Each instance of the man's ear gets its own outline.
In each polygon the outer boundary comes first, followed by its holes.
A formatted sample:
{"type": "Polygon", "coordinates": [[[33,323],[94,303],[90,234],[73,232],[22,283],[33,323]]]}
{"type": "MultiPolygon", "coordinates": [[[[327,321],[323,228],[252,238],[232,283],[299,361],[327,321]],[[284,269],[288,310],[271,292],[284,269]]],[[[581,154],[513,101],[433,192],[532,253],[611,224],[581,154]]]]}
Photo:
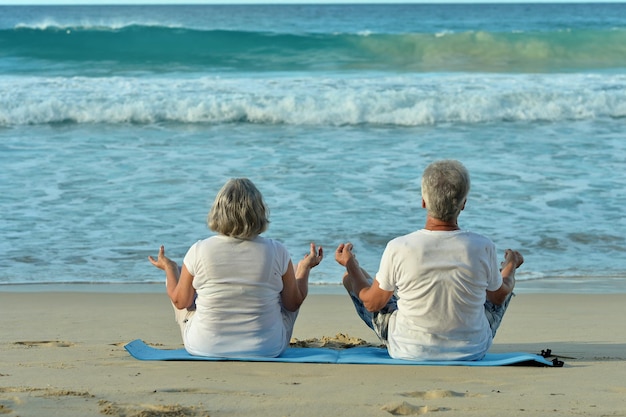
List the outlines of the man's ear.
{"type": "Polygon", "coordinates": [[[424,199],[422,197],[422,208],[426,209],[424,208],[426,208],[426,203],[424,199]]]}
{"type": "Polygon", "coordinates": [[[464,210],[467,200],[468,199],[465,199],[462,205],[461,210],[462,211],[464,210]]]}

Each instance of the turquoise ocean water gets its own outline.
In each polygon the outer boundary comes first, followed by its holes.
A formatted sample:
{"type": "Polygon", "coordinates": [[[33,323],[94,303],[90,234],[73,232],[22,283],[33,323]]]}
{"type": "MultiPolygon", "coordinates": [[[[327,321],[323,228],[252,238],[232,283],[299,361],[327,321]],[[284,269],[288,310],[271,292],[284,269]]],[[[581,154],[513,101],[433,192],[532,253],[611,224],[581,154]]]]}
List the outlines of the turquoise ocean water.
{"type": "Polygon", "coordinates": [[[316,284],[340,282],[341,269],[331,257],[338,242],[352,240],[361,263],[374,273],[387,240],[423,226],[419,178],[426,164],[440,158],[460,158],[471,171],[473,186],[460,226],[490,236],[502,253],[507,246],[521,250],[527,259],[518,277],[522,280],[546,279],[556,291],[565,290],[581,277],[611,289],[612,279],[626,277],[626,175],[626,4],[525,5],[178,6],[0,7],[0,284],[33,283],[161,283],[162,275],[145,260],[165,243],[167,253],[179,262],[191,243],[210,234],[204,220],[216,190],[230,177],[248,176],[261,188],[271,209],[271,227],[266,235],[283,241],[298,260],[311,240],[326,247],[327,258],[311,277],[316,284]]]}

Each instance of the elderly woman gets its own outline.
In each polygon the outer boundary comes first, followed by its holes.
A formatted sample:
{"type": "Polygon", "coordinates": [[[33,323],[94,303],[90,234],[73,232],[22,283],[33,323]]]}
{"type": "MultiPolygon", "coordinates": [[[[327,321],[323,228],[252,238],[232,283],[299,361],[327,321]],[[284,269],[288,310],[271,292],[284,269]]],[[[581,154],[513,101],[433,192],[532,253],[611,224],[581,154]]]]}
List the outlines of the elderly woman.
{"type": "Polygon", "coordinates": [[[218,234],[192,244],[184,258],[182,268],[166,256],[163,245],[156,259],[149,257],[150,263],[165,271],[167,292],[175,308],[175,317],[180,327],[185,347],[190,354],[219,357],[253,356],[262,357],[277,357],[288,347],[299,308],[307,295],[309,271],[323,259],[323,250],[311,243],[309,252],[294,268],[287,249],[277,241],[259,236],[268,228],[268,209],[260,192],[249,179],[230,179],[218,193],[208,216],[208,227],[218,234]]]}

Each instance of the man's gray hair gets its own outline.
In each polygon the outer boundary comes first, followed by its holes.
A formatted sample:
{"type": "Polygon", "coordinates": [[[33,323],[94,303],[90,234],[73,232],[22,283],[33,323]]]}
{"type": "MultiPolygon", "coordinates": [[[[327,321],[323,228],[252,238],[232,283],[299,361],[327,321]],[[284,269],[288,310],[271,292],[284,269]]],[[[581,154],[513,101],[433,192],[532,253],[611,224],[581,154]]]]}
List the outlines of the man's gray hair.
{"type": "Polygon", "coordinates": [[[460,213],[465,202],[470,189],[470,178],[469,173],[461,162],[454,160],[442,160],[431,163],[425,170],[422,177],[422,197],[425,201],[429,216],[442,221],[451,221],[456,219],[460,213]]]}
{"type": "Polygon", "coordinates": [[[269,225],[269,210],[264,201],[261,193],[248,178],[233,178],[226,182],[217,195],[208,215],[207,222],[210,229],[223,235],[243,239],[253,239],[266,230],[269,225]]]}

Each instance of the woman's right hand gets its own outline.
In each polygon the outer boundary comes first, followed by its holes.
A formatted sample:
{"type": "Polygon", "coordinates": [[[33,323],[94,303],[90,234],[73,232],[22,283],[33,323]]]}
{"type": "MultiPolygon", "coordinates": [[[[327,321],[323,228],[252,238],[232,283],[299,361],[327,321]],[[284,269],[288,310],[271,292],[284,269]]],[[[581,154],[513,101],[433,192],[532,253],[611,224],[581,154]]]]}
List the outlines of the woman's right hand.
{"type": "Polygon", "coordinates": [[[313,241],[310,245],[310,252],[304,255],[303,259],[299,261],[296,270],[300,270],[301,268],[305,268],[309,270],[320,264],[323,258],[323,248],[320,246],[318,249],[313,241]]]}

